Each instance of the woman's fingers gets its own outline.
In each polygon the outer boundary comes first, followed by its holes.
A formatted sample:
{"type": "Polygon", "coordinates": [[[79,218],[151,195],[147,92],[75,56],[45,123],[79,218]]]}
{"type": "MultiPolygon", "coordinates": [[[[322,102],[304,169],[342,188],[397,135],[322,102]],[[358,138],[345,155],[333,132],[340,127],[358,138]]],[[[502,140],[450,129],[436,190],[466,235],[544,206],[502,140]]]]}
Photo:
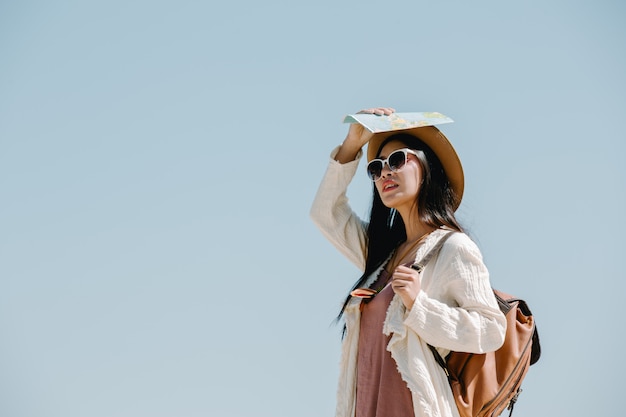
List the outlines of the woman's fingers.
{"type": "Polygon", "coordinates": [[[419,277],[419,272],[411,268],[407,267],[403,265],[399,265],[394,271],[393,276],[394,280],[397,276],[397,278],[412,279],[418,279],[419,277]]]}
{"type": "Polygon", "coordinates": [[[410,268],[403,266],[399,266],[395,270],[392,276],[392,280],[391,285],[394,292],[399,295],[406,308],[411,309],[418,294],[421,290],[421,285],[420,276],[418,272],[410,268]]]}
{"type": "Polygon", "coordinates": [[[392,287],[398,289],[402,288],[411,287],[416,290],[420,288],[420,277],[418,272],[410,268],[403,266],[397,267],[392,276],[392,287]]]}
{"type": "MultiPolygon", "coordinates": [[[[349,132],[349,137],[355,138],[359,138],[360,144],[362,146],[369,141],[374,134],[368,130],[364,129],[362,125],[358,123],[354,123],[350,125],[349,132]]],[[[357,113],[360,114],[375,114],[380,116],[385,115],[389,115],[395,112],[395,109],[386,107],[376,107],[362,110],[357,113]]]]}
{"type": "Polygon", "coordinates": [[[360,114],[375,114],[380,116],[383,115],[390,115],[395,112],[395,109],[388,107],[374,107],[376,108],[371,108],[362,110],[357,113],[360,114]]]}

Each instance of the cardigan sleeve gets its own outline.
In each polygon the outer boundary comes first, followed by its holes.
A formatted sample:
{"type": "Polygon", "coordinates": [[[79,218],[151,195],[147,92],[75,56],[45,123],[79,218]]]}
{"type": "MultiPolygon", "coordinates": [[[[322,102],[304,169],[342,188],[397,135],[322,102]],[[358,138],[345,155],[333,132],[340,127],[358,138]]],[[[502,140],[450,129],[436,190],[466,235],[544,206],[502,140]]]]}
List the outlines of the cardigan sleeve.
{"type": "Polygon", "coordinates": [[[356,215],[350,207],[346,193],[349,184],[355,174],[362,151],[360,151],[354,161],[342,164],[334,159],[339,147],[333,150],[328,167],[314,199],[310,212],[311,218],[322,233],[338,250],[360,269],[364,271],[366,258],[366,234],[367,224],[356,215]]]}
{"type": "Polygon", "coordinates": [[[461,233],[456,233],[444,245],[433,266],[432,273],[433,278],[439,285],[443,285],[444,296],[438,299],[431,297],[425,290],[419,293],[412,308],[406,316],[405,325],[413,330],[430,345],[449,350],[473,353],[483,353],[496,350],[503,344],[506,327],[506,320],[498,305],[490,285],[488,270],[484,264],[479,249],[469,237],[461,233]]]}

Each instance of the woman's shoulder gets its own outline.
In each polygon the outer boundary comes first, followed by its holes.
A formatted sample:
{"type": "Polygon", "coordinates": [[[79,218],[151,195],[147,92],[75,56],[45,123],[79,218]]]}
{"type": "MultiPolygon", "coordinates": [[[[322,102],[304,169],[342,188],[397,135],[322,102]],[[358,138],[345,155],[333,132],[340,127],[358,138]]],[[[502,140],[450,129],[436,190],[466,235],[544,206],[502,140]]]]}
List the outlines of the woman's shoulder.
{"type": "Polygon", "coordinates": [[[443,227],[440,232],[442,236],[448,233],[452,233],[447,239],[443,245],[441,250],[442,254],[447,254],[448,256],[452,256],[460,254],[470,254],[473,256],[477,256],[481,257],[481,253],[478,246],[470,236],[463,232],[452,231],[443,227]]]}
{"type": "MultiPolygon", "coordinates": [[[[465,246],[469,245],[472,246],[476,246],[475,242],[471,238],[470,236],[463,232],[453,231],[449,231],[453,234],[448,238],[447,243],[458,246],[465,246]]],[[[441,229],[445,231],[450,229],[441,229]]]]}

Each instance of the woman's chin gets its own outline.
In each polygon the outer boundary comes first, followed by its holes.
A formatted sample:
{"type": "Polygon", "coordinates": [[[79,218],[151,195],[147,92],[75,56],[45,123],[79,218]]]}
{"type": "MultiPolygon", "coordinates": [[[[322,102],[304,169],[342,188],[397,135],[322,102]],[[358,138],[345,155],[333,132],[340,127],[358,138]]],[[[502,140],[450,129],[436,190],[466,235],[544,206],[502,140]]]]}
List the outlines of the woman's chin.
{"type": "Polygon", "coordinates": [[[387,208],[394,209],[398,210],[398,208],[408,203],[412,203],[410,199],[402,198],[399,196],[388,196],[390,197],[381,199],[383,203],[387,208]]]}

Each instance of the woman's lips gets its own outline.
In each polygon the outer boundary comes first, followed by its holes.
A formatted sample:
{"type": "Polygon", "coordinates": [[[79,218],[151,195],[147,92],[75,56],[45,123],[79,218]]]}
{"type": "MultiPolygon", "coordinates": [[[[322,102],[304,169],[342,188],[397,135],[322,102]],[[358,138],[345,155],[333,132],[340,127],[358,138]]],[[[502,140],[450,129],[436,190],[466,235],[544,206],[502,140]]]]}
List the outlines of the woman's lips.
{"type": "Polygon", "coordinates": [[[398,186],[395,182],[391,180],[386,180],[388,181],[383,182],[382,187],[382,191],[385,192],[392,190],[398,187],[398,186]]]}

